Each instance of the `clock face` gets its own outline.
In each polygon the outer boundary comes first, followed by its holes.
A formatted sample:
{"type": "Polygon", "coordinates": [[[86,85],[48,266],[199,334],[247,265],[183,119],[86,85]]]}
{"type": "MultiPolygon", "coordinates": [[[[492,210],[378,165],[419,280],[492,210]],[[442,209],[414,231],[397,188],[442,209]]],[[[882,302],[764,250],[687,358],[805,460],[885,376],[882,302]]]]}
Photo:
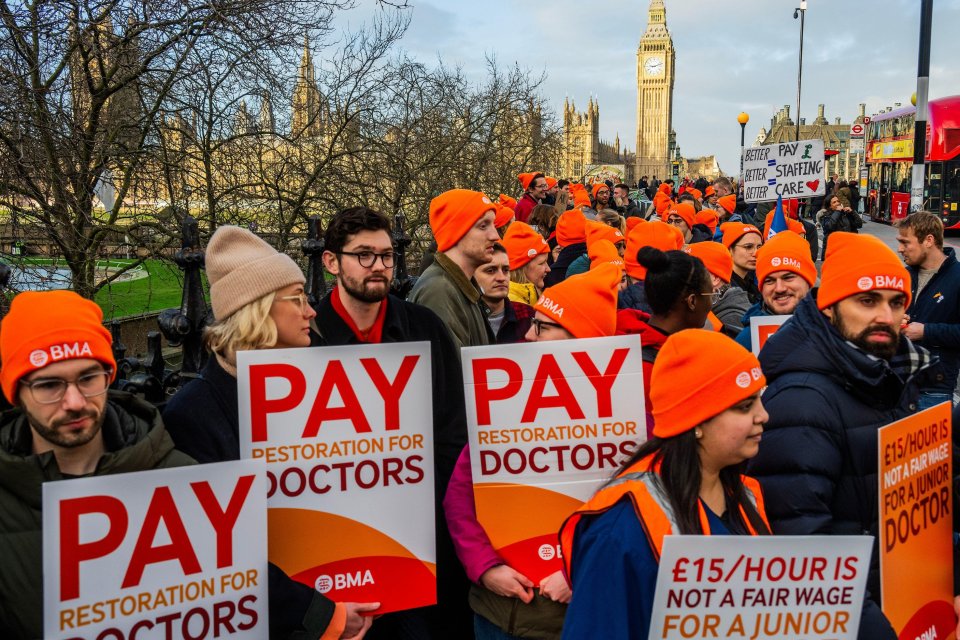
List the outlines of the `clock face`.
{"type": "Polygon", "coordinates": [[[650,56],[645,61],[644,65],[645,73],[649,76],[661,76],[664,72],[664,62],[662,58],[655,56],[650,56]]]}

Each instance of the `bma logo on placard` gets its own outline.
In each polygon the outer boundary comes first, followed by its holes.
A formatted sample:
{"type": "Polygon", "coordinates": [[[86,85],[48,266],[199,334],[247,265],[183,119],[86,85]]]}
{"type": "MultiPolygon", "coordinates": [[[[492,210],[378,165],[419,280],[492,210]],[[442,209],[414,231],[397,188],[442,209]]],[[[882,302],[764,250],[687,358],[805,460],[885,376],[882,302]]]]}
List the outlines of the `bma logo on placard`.
{"type": "Polygon", "coordinates": [[[360,570],[355,572],[335,574],[332,576],[325,574],[319,576],[315,582],[315,587],[317,591],[324,594],[335,589],[339,591],[345,589],[376,584],[370,570],[360,570]]]}

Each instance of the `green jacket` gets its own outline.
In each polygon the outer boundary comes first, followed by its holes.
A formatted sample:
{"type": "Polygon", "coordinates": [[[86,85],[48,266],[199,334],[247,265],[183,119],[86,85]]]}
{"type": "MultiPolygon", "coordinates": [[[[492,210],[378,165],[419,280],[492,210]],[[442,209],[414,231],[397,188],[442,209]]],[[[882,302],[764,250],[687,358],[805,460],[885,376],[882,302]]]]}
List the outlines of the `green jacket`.
{"type": "MultiPolygon", "coordinates": [[[[33,455],[31,428],[20,409],[12,409],[0,415],[0,637],[8,640],[42,638],[42,486],[44,482],[65,479],[52,452],[33,455]]],[[[92,475],[107,475],[196,464],[193,459],[175,450],[173,442],[166,431],[156,408],[127,392],[110,391],[102,431],[106,451],[92,475]]]]}
{"type": "Polygon", "coordinates": [[[441,251],[434,254],[434,261],[420,276],[409,297],[409,301],[427,307],[437,314],[447,327],[457,348],[473,346],[481,346],[495,343],[495,339],[487,321],[485,309],[482,305],[480,292],[475,283],[467,278],[462,269],[441,251]]]}

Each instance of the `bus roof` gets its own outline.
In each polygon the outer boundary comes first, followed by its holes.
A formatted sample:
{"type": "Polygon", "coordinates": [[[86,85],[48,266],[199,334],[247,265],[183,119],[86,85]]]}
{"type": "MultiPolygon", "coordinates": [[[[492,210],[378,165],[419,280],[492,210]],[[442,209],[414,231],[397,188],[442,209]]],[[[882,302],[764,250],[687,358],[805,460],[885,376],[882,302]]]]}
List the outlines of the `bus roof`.
{"type": "MultiPolygon", "coordinates": [[[[929,115],[928,120],[928,145],[926,157],[926,161],[940,161],[952,159],[960,155],[960,96],[950,96],[931,100],[928,104],[929,115]]],[[[872,122],[882,121],[905,115],[912,115],[917,110],[912,105],[870,117],[872,122]]]]}

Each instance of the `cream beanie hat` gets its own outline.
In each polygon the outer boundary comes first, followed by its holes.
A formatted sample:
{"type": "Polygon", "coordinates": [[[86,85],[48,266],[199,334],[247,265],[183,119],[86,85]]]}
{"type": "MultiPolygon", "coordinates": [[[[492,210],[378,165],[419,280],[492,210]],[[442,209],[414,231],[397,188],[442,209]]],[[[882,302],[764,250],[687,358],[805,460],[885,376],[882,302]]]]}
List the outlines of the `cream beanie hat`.
{"type": "Polygon", "coordinates": [[[246,229],[234,226],[221,226],[214,233],[207,247],[205,261],[210,290],[211,304],[215,319],[222,320],[228,317],[244,306],[257,300],[268,294],[293,284],[303,284],[307,281],[300,268],[289,256],[278,252],[266,242],[246,229]]]}

